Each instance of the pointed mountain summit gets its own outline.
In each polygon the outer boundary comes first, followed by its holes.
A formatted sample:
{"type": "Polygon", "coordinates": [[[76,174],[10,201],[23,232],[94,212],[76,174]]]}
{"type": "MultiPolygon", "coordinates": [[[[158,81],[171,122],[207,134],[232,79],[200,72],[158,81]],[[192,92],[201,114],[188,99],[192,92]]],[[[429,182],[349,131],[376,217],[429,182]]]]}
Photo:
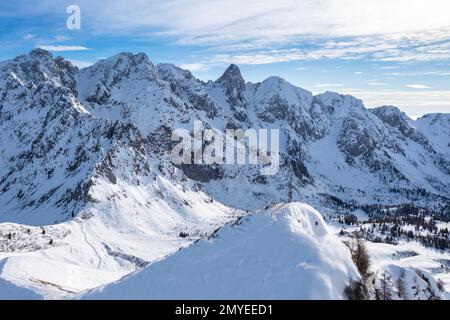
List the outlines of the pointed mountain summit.
{"type": "Polygon", "coordinates": [[[50,59],[53,59],[53,54],[48,51],[44,49],[40,48],[34,48],[29,54],[29,56],[36,57],[42,57],[50,59]]]}
{"type": "MultiPolygon", "coordinates": [[[[0,64],[0,78],[6,81],[0,84],[0,91],[4,90],[11,94],[11,89],[16,89],[23,85],[23,90],[32,90],[29,88],[37,88],[42,85],[50,85],[54,90],[69,89],[73,91],[75,86],[74,75],[78,69],[72,65],[71,62],[59,56],[54,58],[52,54],[48,51],[40,48],[36,48],[27,54],[21,55],[11,60],[6,61],[0,64]]],[[[10,97],[15,100],[18,97],[10,97]]],[[[31,97],[34,93],[29,92],[31,97]]],[[[23,91],[21,96],[24,97],[23,91]]]]}
{"type": "Polygon", "coordinates": [[[234,64],[231,64],[225,71],[223,74],[216,82],[224,85],[228,88],[232,87],[241,89],[245,88],[245,81],[242,76],[242,75],[238,66],[234,64]]]}
{"type": "Polygon", "coordinates": [[[248,103],[245,93],[246,85],[238,66],[231,64],[226,70],[223,75],[215,82],[223,87],[229,104],[235,118],[240,121],[245,121],[249,118],[246,112],[246,107],[248,103]]]}

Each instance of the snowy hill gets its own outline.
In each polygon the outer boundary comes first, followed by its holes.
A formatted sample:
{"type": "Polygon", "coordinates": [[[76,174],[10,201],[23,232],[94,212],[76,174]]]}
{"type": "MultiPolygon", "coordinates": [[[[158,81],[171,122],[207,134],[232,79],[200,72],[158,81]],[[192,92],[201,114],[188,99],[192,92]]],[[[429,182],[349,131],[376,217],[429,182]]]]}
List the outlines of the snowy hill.
{"type": "Polygon", "coordinates": [[[232,64],[219,79],[205,83],[197,79],[188,71],[169,64],[154,65],[145,54],[122,53],[80,70],[60,57],[54,58],[48,51],[36,50],[0,64],[0,262],[0,279],[34,290],[46,298],[58,298],[107,284],[176,252],[238,217],[276,203],[301,201],[312,205],[325,215],[351,213],[368,205],[392,206],[413,203],[419,207],[440,212],[450,209],[450,122],[447,114],[426,115],[414,122],[394,106],[366,109],[361,101],[351,96],[328,92],[317,96],[278,77],[271,77],[259,83],[245,82],[238,67],[232,64]],[[275,176],[262,176],[258,166],[246,165],[226,166],[174,165],[170,159],[172,130],[183,128],[192,131],[195,121],[202,121],[205,127],[224,131],[228,128],[280,128],[280,169],[275,176]]]}
{"type": "Polygon", "coordinates": [[[321,215],[308,205],[297,203],[275,205],[266,211],[256,213],[242,218],[235,223],[222,228],[211,237],[201,241],[116,283],[88,293],[80,298],[91,299],[342,299],[345,287],[350,279],[359,279],[359,274],[351,259],[349,250],[327,227],[321,215]]]}
{"type": "Polygon", "coordinates": [[[450,120],[450,114],[428,114],[416,120],[415,124],[416,128],[426,136],[429,140],[433,142],[436,147],[443,153],[450,154],[450,146],[449,142],[450,130],[449,126],[450,120]]]}

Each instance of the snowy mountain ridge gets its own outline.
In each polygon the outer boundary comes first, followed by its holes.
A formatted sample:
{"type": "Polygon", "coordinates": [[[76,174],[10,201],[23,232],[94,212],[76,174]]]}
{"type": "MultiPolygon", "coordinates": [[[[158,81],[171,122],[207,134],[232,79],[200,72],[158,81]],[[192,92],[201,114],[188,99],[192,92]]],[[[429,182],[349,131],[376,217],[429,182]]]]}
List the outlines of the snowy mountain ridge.
{"type": "Polygon", "coordinates": [[[286,299],[343,299],[345,286],[349,279],[359,280],[360,277],[346,247],[327,227],[321,215],[310,206],[298,203],[275,205],[265,211],[241,218],[236,222],[222,228],[210,238],[202,240],[191,247],[158,263],[153,264],[142,271],[114,284],[93,291],[80,297],[84,299],[117,299],[123,297],[123,292],[127,292],[126,299],[276,299],[282,297],[286,299]]]}

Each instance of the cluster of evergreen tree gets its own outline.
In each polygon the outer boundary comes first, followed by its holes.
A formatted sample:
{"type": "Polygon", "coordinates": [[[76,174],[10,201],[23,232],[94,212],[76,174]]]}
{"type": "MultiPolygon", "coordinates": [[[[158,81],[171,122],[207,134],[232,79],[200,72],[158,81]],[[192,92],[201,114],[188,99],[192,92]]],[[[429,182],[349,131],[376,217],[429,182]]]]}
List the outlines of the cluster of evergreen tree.
{"type": "Polygon", "coordinates": [[[350,281],[344,292],[349,300],[364,300],[368,299],[368,293],[367,282],[370,275],[369,271],[370,265],[370,260],[369,256],[368,251],[365,244],[363,235],[358,232],[354,232],[349,240],[345,243],[350,250],[352,259],[359,272],[361,276],[361,281],[350,281]]]}
{"type": "Polygon", "coordinates": [[[431,215],[431,217],[421,213],[414,216],[405,215],[403,216],[393,216],[387,215],[369,219],[370,227],[367,228],[363,227],[360,228],[360,232],[367,239],[374,242],[380,242],[392,244],[397,244],[399,239],[404,239],[408,241],[415,240],[423,244],[424,246],[431,247],[441,250],[450,250],[450,236],[448,228],[438,228],[437,223],[431,215]],[[410,226],[414,226],[414,230],[411,230],[410,226]]]}
{"type": "MultiPolygon", "coordinates": [[[[450,250],[450,232],[448,227],[442,228],[438,226],[438,222],[450,222],[450,215],[444,211],[438,212],[433,212],[425,208],[421,208],[411,203],[398,206],[368,205],[361,206],[360,209],[366,212],[369,218],[365,223],[369,224],[369,227],[360,226],[360,233],[369,241],[393,244],[397,244],[399,239],[403,239],[408,241],[413,240],[417,241],[428,247],[432,247],[441,250],[450,250]]],[[[349,214],[337,217],[339,224],[354,225],[358,225],[358,218],[353,214],[349,214]]],[[[334,204],[343,204],[335,199],[334,204]]],[[[446,203],[440,208],[444,210],[446,203]]],[[[352,207],[353,205],[346,205],[343,207],[352,207]]]]}
{"type": "Polygon", "coordinates": [[[430,197],[431,195],[431,193],[422,188],[417,188],[412,190],[410,189],[391,188],[390,187],[389,192],[392,193],[400,194],[405,196],[409,199],[414,199],[418,197],[422,197],[420,198],[426,197],[430,197]]]}

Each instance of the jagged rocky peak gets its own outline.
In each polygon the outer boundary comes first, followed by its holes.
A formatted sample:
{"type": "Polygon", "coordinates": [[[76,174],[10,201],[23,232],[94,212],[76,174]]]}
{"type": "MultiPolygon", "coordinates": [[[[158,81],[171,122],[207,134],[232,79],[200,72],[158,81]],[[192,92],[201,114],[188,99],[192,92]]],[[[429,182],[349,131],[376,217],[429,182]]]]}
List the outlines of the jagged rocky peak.
{"type": "Polygon", "coordinates": [[[2,74],[2,78],[6,79],[6,84],[5,88],[15,88],[19,85],[32,85],[28,88],[35,88],[44,83],[50,84],[57,88],[61,86],[72,89],[75,87],[74,76],[78,69],[68,61],[61,57],[54,58],[51,53],[38,47],[27,54],[19,56],[2,64],[0,70],[2,74]]]}
{"type": "Polygon", "coordinates": [[[116,63],[116,65],[121,64],[129,64],[133,66],[140,64],[144,64],[153,66],[153,65],[150,60],[146,54],[141,52],[142,53],[135,54],[127,52],[123,52],[110,58],[111,61],[116,63]]]}
{"type": "Polygon", "coordinates": [[[137,83],[142,81],[147,83],[158,78],[157,73],[153,64],[145,53],[132,54],[124,52],[100,61],[91,66],[81,70],[77,76],[77,82],[79,93],[79,98],[84,101],[101,105],[108,101],[112,93],[113,88],[120,87],[120,83],[128,82],[130,88],[133,81],[137,86],[137,83]]]}
{"type": "Polygon", "coordinates": [[[334,92],[326,91],[325,93],[319,94],[314,96],[314,103],[322,108],[321,109],[327,113],[331,114],[338,115],[345,117],[353,113],[359,113],[366,114],[367,110],[361,100],[356,98],[351,95],[345,95],[334,92]]]}
{"type": "Polygon", "coordinates": [[[55,58],[53,57],[52,53],[46,50],[39,48],[35,48],[27,54],[21,55],[17,57],[10,61],[12,65],[16,64],[21,66],[23,68],[27,66],[27,64],[33,63],[34,64],[41,64],[47,66],[58,64],[62,66],[66,65],[72,68],[76,68],[68,61],[64,60],[64,58],[59,56],[55,58]]]}
{"type": "Polygon", "coordinates": [[[223,74],[216,82],[225,85],[227,88],[230,87],[240,88],[239,89],[245,88],[245,81],[242,75],[238,66],[234,64],[231,64],[225,71],[223,74]]]}
{"type": "Polygon", "coordinates": [[[246,111],[248,104],[248,100],[245,93],[246,85],[239,68],[235,65],[231,64],[226,70],[223,75],[215,82],[223,87],[228,102],[235,118],[239,121],[247,121],[248,119],[247,111],[246,111]]]}
{"type": "Polygon", "coordinates": [[[263,81],[262,83],[258,85],[258,90],[266,93],[270,95],[271,94],[275,93],[275,94],[284,96],[289,99],[295,99],[293,100],[301,99],[312,100],[312,93],[309,91],[295,85],[287,81],[283,78],[276,76],[271,76],[263,81]]]}
{"type": "Polygon", "coordinates": [[[434,145],[438,147],[442,152],[448,155],[450,154],[450,114],[440,113],[431,113],[423,116],[417,119],[414,123],[415,127],[424,134],[429,140],[433,141],[434,145]]]}
{"type": "Polygon", "coordinates": [[[160,76],[165,80],[173,80],[177,81],[186,79],[198,81],[192,74],[189,70],[185,69],[183,69],[173,64],[167,63],[161,63],[156,66],[156,67],[160,76]]]}
{"type": "Polygon", "coordinates": [[[48,51],[40,48],[34,48],[28,55],[28,56],[33,57],[40,59],[53,59],[53,55],[48,51]]]}
{"type": "Polygon", "coordinates": [[[392,106],[384,106],[376,108],[369,110],[373,113],[382,121],[389,126],[398,130],[401,134],[410,139],[420,144],[427,145],[428,141],[426,137],[420,132],[416,131],[414,121],[396,107],[392,106]]]}
{"type": "Polygon", "coordinates": [[[286,81],[286,80],[278,76],[271,76],[269,77],[263,81],[263,83],[267,83],[273,85],[279,86],[285,84],[291,84],[286,81]]]}
{"type": "Polygon", "coordinates": [[[388,124],[393,127],[395,127],[399,125],[399,123],[404,122],[408,122],[412,120],[403,112],[396,107],[391,105],[386,105],[384,106],[383,106],[371,109],[370,111],[376,115],[384,122],[388,124]]]}
{"type": "Polygon", "coordinates": [[[249,86],[254,88],[253,104],[256,105],[257,112],[267,120],[265,121],[273,122],[274,119],[268,119],[272,116],[266,117],[267,113],[272,114],[275,119],[286,119],[287,114],[289,114],[293,112],[298,115],[304,109],[309,109],[312,101],[312,93],[294,85],[279,77],[272,76],[262,82],[255,85],[250,84],[249,86]]]}
{"type": "Polygon", "coordinates": [[[112,74],[113,77],[119,75],[128,75],[132,71],[143,71],[154,68],[153,64],[145,53],[141,53],[135,54],[127,52],[123,52],[106,59],[102,60],[87,68],[83,70],[83,73],[103,73],[107,77],[112,74]]]}
{"type": "Polygon", "coordinates": [[[68,70],[71,74],[73,74],[79,69],[70,62],[72,61],[66,60],[60,56],[59,56],[54,59],[55,64],[59,67],[64,70],[68,70]]]}
{"type": "Polygon", "coordinates": [[[417,119],[418,122],[423,121],[430,121],[430,125],[434,125],[440,123],[444,124],[445,125],[450,126],[450,114],[446,113],[430,113],[422,116],[417,119]]]}

